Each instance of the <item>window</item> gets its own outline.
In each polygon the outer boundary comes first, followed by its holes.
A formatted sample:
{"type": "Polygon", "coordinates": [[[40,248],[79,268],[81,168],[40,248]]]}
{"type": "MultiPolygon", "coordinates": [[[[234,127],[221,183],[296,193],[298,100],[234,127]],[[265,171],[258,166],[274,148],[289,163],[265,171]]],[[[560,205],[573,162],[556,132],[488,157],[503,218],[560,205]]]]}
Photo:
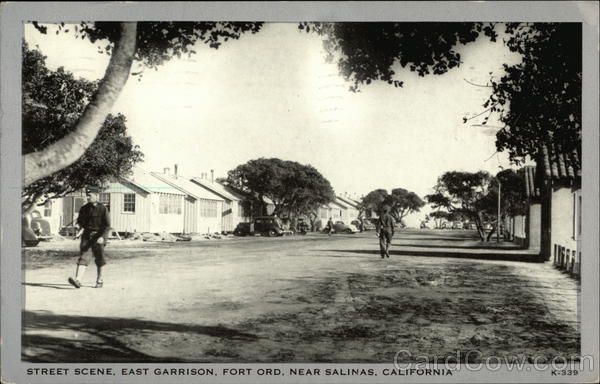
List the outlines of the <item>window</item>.
{"type": "Polygon", "coordinates": [[[52,215],[52,203],[49,199],[44,205],[44,217],[48,217],[52,215]]]}
{"type": "Polygon", "coordinates": [[[127,212],[134,213],[135,211],[135,194],[124,194],[123,212],[127,212]]]}
{"type": "Polygon", "coordinates": [[[165,194],[161,194],[159,197],[159,214],[175,214],[180,215],[182,212],[181,204],[181,200],[180,196],[176,195],[165,194]]]}
{"type": "Polygon", "coordinates": [[[217,217],[217,203],[218,202],[209,200],[203,199],[199,199],[200,205],[200,212],[202,217],[217,217]]]}
{"type": "Polygon", "coordinates": [[[110,194],[108,193],[100,193],[99,196],[99,202],[106,206],[110,211],[110,194]]]}
{"type": "Polygon", "coordinates": [[[328,213],[326,209],[320,209],[320,218],[323,219],[327,219],[328,217],[328,213]]]}

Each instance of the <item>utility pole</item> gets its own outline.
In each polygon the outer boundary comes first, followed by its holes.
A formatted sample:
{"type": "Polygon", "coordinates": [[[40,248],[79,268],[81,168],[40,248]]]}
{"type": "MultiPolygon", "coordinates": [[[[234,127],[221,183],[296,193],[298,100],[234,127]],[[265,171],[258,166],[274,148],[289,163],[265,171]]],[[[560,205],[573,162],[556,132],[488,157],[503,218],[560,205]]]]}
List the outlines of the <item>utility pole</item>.
{"type": "Polygon", "coordinates": [[[501,184],[499,179],[497,177],[498,185],[498,190],[497,211],[497,223],[496,228],[497,236],[497,241],[499,244],[500,240],[500,230],[501,202],[501,184]]]}

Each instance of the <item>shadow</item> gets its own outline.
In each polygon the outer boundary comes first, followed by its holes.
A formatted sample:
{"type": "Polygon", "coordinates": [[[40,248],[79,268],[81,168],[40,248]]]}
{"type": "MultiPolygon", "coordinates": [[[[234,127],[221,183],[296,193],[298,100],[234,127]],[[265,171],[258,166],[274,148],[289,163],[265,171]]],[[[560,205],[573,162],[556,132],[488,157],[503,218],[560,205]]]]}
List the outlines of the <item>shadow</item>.
{"type": "Polygon", "coordinates": [[[255,335],[220,326],[205,326],[190,324],[167,323],[133,318],[125,318],[59,315],[44,311],[23,311],[22,322],[22,360],[33,362],[51,362],[74,363],[90,362],[101,363],[126,362],[131,363],[162,362],[189,362],[188,360],[172,357],[160,357],[152,356],[128,347],[123,340],[129,340],[137,335],[142,338],[150,333],[154,335],[164,332],[167,343],[178,336],[172,333],[192,333],[232,341],[254,341],[259,338],[255,335]]]}
{"type": "MultiPolygon", "coordinates": [[[[392,250],[389,251],[390,255],[405,256],[441,257],[460,258],[486,260],[499,260],[504,261],[527,262],[543,263],[544,261],[540,254],[523,252],[501,253],[495,252],[471,253],[456,251],[413,250],[392,250]]],[[[378,249],[370,250],[318,250],[316,251],[334,252],[354,254],[362,254],[375,255],[379,258],[380,254],[378,249]]]]}
{"type": "Polygon", "coordinates": [[[40,283],[22,283],[22,285],[40,287],[50,288],[57,289],[77,289],[75,288],[69,284],[60,284],[40,283]]]}
{"type": "Polygon", "coordinates": [[[496,245],[451,245],[451,246],[440,244],[441,245],[427,244],[414,244],[406,243],[396,244],[392,243],[392,246],[401,247],[407,247],[430,248],[451,248],[462,249],[485,250],[526,250],[527,248],[516,245],[506,245],[502,246],[496,245]]]}

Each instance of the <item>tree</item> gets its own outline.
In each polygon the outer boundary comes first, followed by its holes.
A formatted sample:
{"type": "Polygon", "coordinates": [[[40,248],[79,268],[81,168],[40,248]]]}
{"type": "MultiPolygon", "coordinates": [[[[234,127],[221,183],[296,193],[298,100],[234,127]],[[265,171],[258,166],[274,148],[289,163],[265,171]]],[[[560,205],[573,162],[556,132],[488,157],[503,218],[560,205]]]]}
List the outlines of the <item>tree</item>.
{"type": "MultiPolygon", "coordinates": [[[[505,126],[497,132],[497,151],[508,151],[511,160],[518,163],[528,156],[538,161],[544,146],[555,146],[560,153],[581,153],[581,82],[582,78],[581,59],[581,23],[506,23],[503,30],[508,37],[504,42],[509,49],[522,55],[522,62],[512,65],[504,64],[505,75],[498,80],[490,79],[489,85],[491,92],[489,99],[483,104],[484,110],[481,114],[483,126],[494,112],[505,126]]],[[[403,81],[397,78],[393,68],[398,64],[423,76],[430,74],[440,75],[461,64],[461,58],[456,49],[459,45],[474,42],[483,34],[493,41],[498,37],[495,23],[302,23],[299,28],[318,33],[325,37],[324,46],[330,60],[336,59],[340,72],[351,84],[351,89],[355,90],[374,81],[384,81],[397,87],[402,87],[403,81]]],[[[471,119],[463,118],[465,123],[471,119]]]]}
{"type": "Polygon", "coordinates": [[[574,152],[581,154],[582,39],[581,23],[508,23],[505,30],[510,36],[506,43],[510,50],[521,54],[523,59],[521,63],[512,66],[504,65],[506,73],[499,81],[491,81],[492,93],[484,106],[499,115],[499,120],[505,125],[497,134],[497,151],[507,150],[511,159],[518,163],[528,156],[539,162],[544,146],[555,146],[559,153],[569,154],[574,152]]]}
{"type": "Polygon", "coordinates": [[[384,203],[385,202],[392,203],[388,201],[389,197],[387,190],[383,189],[377,189],[370,192],[365,196],[361,200],[361,205],[366,214],[370,217],[374,212],[379,213],[384,203]]]}
{"type": "Polygon", "coordinates": [[[434,209],[444,209],[448,214],[447,218],[452,214],[461,214],[470,219],[475,223],[479,235],[482,241],[486,240],[486,236],[483,224],[494,219],[494,207],[493,198],[490,192],[497,186],[490,174],[484,171],[474,172],[476,173],[452,171],[445,173],[439,178],[434,188],[435,193],[426,196],[425,199],[431,204],[434,209]]]}
{"type": "MultiPolygon", "coordinates": [[[[519,174],[511,169],[500,171],[495,177],[500,181],[501,187],[501,214],[504,216],[512,216],[523,215],[527,214],[528,204],[525,188],[525,182],[523,176],[519,174]]],[[[497,194],[494,189],[491,194],[497,194]]]]}
{"type": "Polygon", "coordinates": [[[265,196],[275,203],[274,214],[281,215],[294,218],[302,214],[316,216],[316,210],[322,205],[329,203],[335,199],[335,195],[330,183],[314,167],[291,161],[282,160],[277,158],[259,158],[243,164],[228,172],[227,183],[236,188],[256,195],[259,204],[263,204],[265,196]]]}
{"type": "MultiPolygon", "coordinates": [[[[99,51],[112,55],[104,77],[70,133],[46,147],[24,155],[24,182],[25,186],[62,169],[76,161],[92,143],[116,99],[120,93],[129,77],[132,64],[135,59],[143,68],[155,68],[175,56],[195,53],[191,47],[198,42],[206,43],[212,48],[217,48],[225,41],[239,38],[242,33],[249,31],[253,33],[260,29],[262,23],[226,22],[202,22],[198,23],[188,22],[177,23],[167,22],[125,22],[121,23],[105,22],[89,23],[83,22],[72,29],[76,38],[88,39],[92,43],[108,41],[107,45],[99,51]]],[[[57,28],[56,34],[62,31],[67,33],[71,30],[62,23],[57,28]]],[[[33,25],[42,33],[47,33],[48,28],[37,23],[33,25]]]]}
{"type": "Polygon", "coordinates": [[[403,188],[394,188],[390,194],[384,189],[377,189],[370,192],[362,199],[362,205],[365,211],[370,215],[374,212],[380,212],[384,206],[388,206],[390,209],[390,213],[394,218],[396,222],[401,223],[406,216],[411,213],[418,212],[425,204],[418,195],[403,188]]]}
{"type": "Polygon", "coordinates": [[[359,22],[350,22],[346,23],[300,23],[299,28],[308,32],[315,32],[324,37],[324,46],[329,61],[336,59],[341,74],[352,83],[350,90],[357,91],[361,85],[367,85],[374,81],[384,81],[397,87],[403,87],[403,81],[395,79],[396,72],[392,68],[397,64],[423,76],[430,74],[440,75],[461,64],[461,56],[455,49],[458,44],[467,44],[474,41],[483,33],[495,41],[497,36],[493,23],[478,23],[468,22],[454,23],[391,22],[385,23],[359,22]]]}
{"type": "MultiPolygon", "coordinates": [[[[56,71],[50,71],[45,65],[45,57],[37,50],[32,50],[24,43],[23,48],[23,112],[22,116],[23,128],[23,136],[22,145],[24,154],[33,153],[59,140],[74,129],[74,124],[82,113],[88,100],[97,88],[97,83],[75,78],[72,74],[60,68],[56,71]]],[[[98,135],[83,156],[69,166],[24,187],[22,192],[24,212],[30,211],[43,199],[61,196],[89,185],[96,185],[129,172],[135,163],[141,161],[143,155],[137,146],[133,145],[131,137],[126,135],[126,117],[119,114],[115,116],[109,115],[103,124],[98,135]]]]}
{"type": "Polygon", "coordinates": [[[416,193],[408,191],[402,188],[396,188],[392,190],[391,195],[393,203],[392,208],[392,213],[395,217],[396,221],[402,222],[403,218],[412,213],[417,212],[426,204],[416,193]]]}

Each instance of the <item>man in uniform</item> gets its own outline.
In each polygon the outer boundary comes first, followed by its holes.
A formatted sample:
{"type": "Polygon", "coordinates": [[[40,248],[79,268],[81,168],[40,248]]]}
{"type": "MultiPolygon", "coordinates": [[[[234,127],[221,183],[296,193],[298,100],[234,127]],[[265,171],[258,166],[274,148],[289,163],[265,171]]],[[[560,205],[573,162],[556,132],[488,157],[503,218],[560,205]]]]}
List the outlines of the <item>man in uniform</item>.
{"type": "Polygon", "coordinates": [[[87,203],[81,207],[77,220],[77,224],[82,230],[80,244],[80,257],[78,258],[75,278],[69,277],[68,282],[76,288],[80,288],[82,279],[86,269],[91,259],[89,251],[91,249],[97,268],[97,273],[96,288],[101,288],[103,285],[102,268],[106,263],[104,255],[104,249],[110,227],[110,221],[108,209],[104,205],[99,202],[99,188],[87,188],[86,193],[87,203]]]}
{"type": "Polygon", "coordinates": [[[393,217],[389,214],[390,210],[390,206],[384,206],[378,220],[377,230],[377,234],[379,238],[380,252],[381,258],[389,258],[389,247],[395,230],[394,227],[394,221],[393,217]]]}

